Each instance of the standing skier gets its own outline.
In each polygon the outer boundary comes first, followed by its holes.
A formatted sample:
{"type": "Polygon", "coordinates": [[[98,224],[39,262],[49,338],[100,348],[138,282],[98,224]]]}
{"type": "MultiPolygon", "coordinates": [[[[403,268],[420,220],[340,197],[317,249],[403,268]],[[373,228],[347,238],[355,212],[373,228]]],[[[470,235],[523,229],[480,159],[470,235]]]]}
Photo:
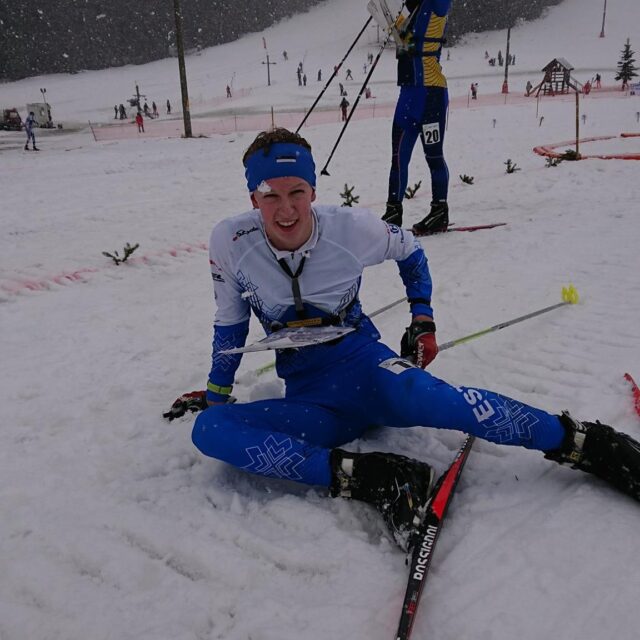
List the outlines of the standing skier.
{"type": "Polygon", "coordinates": [[[346,121],[347,119],[347,111],[350,104],[344,95],[339,105],[341,111],[341,115],[342,121],[346,121]]]}
{"type": "Polygon", "coordinates": [[[135,122],[137,126],[138,130],[138,133],[143,133],[145,132],[144,127],[144,121],[142,113],[138,111],[135,117],[135,122]]]}
{"type": "Polygon", "coordinates": [[[397,65],[397,80],[400,90],[392,125],[392,157],[386,210],[382,220],[401,226],[403,211],[402,203],[408,181],[408,168],[415,142],[420,137],[431,178],[432,200],[429,214],[413,227],[414,233],[421,235],[446,231],[448,224],[448,192],[449,174],[443,151],[448,100],[447,82],[439,62],[452,0],[407,0],[405,5],[409,12],[409,17],[400,16],[397,25],[402,42],[396,49],[397,65]]]}
{"type": "MultiPolygon", "coordinates": [[[[519,446],[542,451],[548,459],[593,473],[640,500],[640,449],[630,437],[599,423],[579,422],[566,413],[556,416],[485,389],[452,386],[423,370],[438,355],[432,306],[432,284],[425,253],[411,233],[383,222],[366,210],[313,204],[316,198],[315,164],[307,140],[283,128],[260,133],[244,154],[245,175],[253,209],[218,223],[210,236],[210,262],[217,308],[214,324],[212,364],[206,390],[207,409],[196,418],[192,438],[199,451],[252,473],[326,487],[331,495],[363,500],[377,507],[401,546],[406,546],[416,516],[425,504],[433,474],[428,464],[390,453],[355,453],[339,448],[375,427],[405,428],[421,425],[433,428],[461,430],[497,444],[519,446]],[[276,371],[285,382],[285,397],[245,403],[229,403],[235,373],[243,356],[223,351],[245,345],[252,311],[268,335],[286,326],[341,326],[355,329],[330,343],[276,351],[276,371]],[[412,319],[402,338],[401,356],[379,341],[380,334],[363,310],[358,295],[364,267],[395,259],[406,291],[412,319]]],[[[203,402],[205,393],[194,392],[194,402],[203,402]]]]}
{"type": "Polygon", "coordinates": [[[39,150],[36,146],[34,127],[37,125],[34,112],[30,111],[25,121],[24,125],[27,138],[24,149],[28,151],[28,144],[31,139],[33,150],[39,150]]]}

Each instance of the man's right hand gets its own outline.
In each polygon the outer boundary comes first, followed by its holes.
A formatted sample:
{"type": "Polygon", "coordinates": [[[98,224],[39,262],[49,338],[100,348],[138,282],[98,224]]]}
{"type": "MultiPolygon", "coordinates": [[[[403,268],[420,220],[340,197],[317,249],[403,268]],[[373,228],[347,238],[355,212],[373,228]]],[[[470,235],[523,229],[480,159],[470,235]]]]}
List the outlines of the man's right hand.
{"type": "Polygon", "coordinates": [[[163,417],[171,421],[176,418],[183,416],[187,411],[196,412],[206,409],[208,406],[206,399],[206,390],[188,392],[182,395],[174,401],[169,411],[163,414],[163,417]]]}

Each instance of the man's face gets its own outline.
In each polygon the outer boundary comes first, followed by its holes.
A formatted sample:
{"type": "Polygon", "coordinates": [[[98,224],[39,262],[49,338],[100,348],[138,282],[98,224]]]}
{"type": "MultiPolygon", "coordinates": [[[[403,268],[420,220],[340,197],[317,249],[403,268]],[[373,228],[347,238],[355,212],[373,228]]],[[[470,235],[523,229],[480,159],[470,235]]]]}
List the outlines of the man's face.
{"type": "Polygon", "coordinates": [[[276,249],[293,251],[301,247],[310,238],[313,228],[313,221],[311,209],[311,204],[315,199],[315,191],[308,182],[298,177],[280,177],[264,181],[250,196],[254,207],[260,209],[267,237],[276,249]]]}

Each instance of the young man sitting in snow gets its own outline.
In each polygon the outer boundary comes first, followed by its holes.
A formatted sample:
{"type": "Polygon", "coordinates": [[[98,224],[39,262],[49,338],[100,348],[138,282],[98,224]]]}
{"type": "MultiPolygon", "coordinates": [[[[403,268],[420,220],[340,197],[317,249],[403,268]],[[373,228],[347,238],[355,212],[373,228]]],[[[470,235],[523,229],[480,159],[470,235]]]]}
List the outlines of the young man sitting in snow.
{"type": "Polygon", "coordinates": [[[373,504],[381,513],[400,545],[406,547],[415,522],[426,502],[433,474],[428,464],[390,453],[355,453],[339,448],[375,427],[403,428],[417,426],[459,430],[492,442],[543,451],[547,458],[597,475],[636,499],[640,499],[640,451],[637,442],[601,423],[579,422],[566,413],[557,416],[488,390],[452,386],[423,370],[438,354],[431,299],[432,285],[425,253],[411,233],[381,220],[369,211],[316,204],[316,175],[310,145],[301,137],[282,128],[259,134],[243,158],[253,210],[217,223],[210,238],[210,259],[217,306],[214,327],[212,365],[206,392],[207,409],[198,416],[193,429],[193,442],[201,452],[253,473],[327,487],[331,495],[357,499],[373,504]],[[222,352],[245,344],[252,310],[267,334],[293,324],[353,327],[354,331],[330,343],[276,351],[277,373],[286,383],[285,397],[241,404],[228,402],[241,356],[222,352]],[[362,309],[358,296],[364,267],[395,259],[408,298],[412,319],[402,338],[401,356],[379,341],[380,334],[362,309]]]}

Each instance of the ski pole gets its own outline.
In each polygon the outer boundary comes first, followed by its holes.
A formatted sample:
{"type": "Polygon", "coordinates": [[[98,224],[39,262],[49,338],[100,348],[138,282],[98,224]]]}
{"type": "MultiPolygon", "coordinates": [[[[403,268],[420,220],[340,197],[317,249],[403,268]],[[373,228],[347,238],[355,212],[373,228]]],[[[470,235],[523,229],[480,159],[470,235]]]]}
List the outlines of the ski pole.
{"type": "MultiPolygon", "coordinates": [[[[543,314],[569,304],[576,304],[580,298],[574,285],[571,284],[562,288],[562,302],[547,307],[513,319],[492,326],[482,330],[454,340],[438,345],[438,352],[443,351],[487,334],[524,321],[543,314]]],[[[369,317],[372,318],[392,308],[405,301],[407,298],[403,297],[369,314],[369,317]]],[[[253,371],[256,376],[260,376],[270,371],[275,368],[275,363],[271,362],[253,371]]]]}
{"type": "Polygon", "coordinates": [[[497,324],[485,329],[457,339],[450,341],[438,346],[438,350],[442,351],[490,333],[513,325],[543,314],[569,304],[576,304],[579,299],[579,295],[573,284],[562,288],[562,302],[558,303],[502,323],[497,324]]]}
{"type": "Polygon", "coordinates": [[[382,45],[366,77],[364,82],[352,107],[339,135],[329,156],[326,163],[321,171],[321,175],[330,175],[327,170],[327,168],[342,138],[361,97],[365,90],[372,74],[391,36],[387,36],[382,45]]]}
{"type": "Polygon", "coordinates": [[[337,74],[346,59],[372,20],[372,17],[370,16],[342,59],[334,69],[333,73],[305,115],[295,132],[298,133],[307,120],[310,115],[337,74]]]}

